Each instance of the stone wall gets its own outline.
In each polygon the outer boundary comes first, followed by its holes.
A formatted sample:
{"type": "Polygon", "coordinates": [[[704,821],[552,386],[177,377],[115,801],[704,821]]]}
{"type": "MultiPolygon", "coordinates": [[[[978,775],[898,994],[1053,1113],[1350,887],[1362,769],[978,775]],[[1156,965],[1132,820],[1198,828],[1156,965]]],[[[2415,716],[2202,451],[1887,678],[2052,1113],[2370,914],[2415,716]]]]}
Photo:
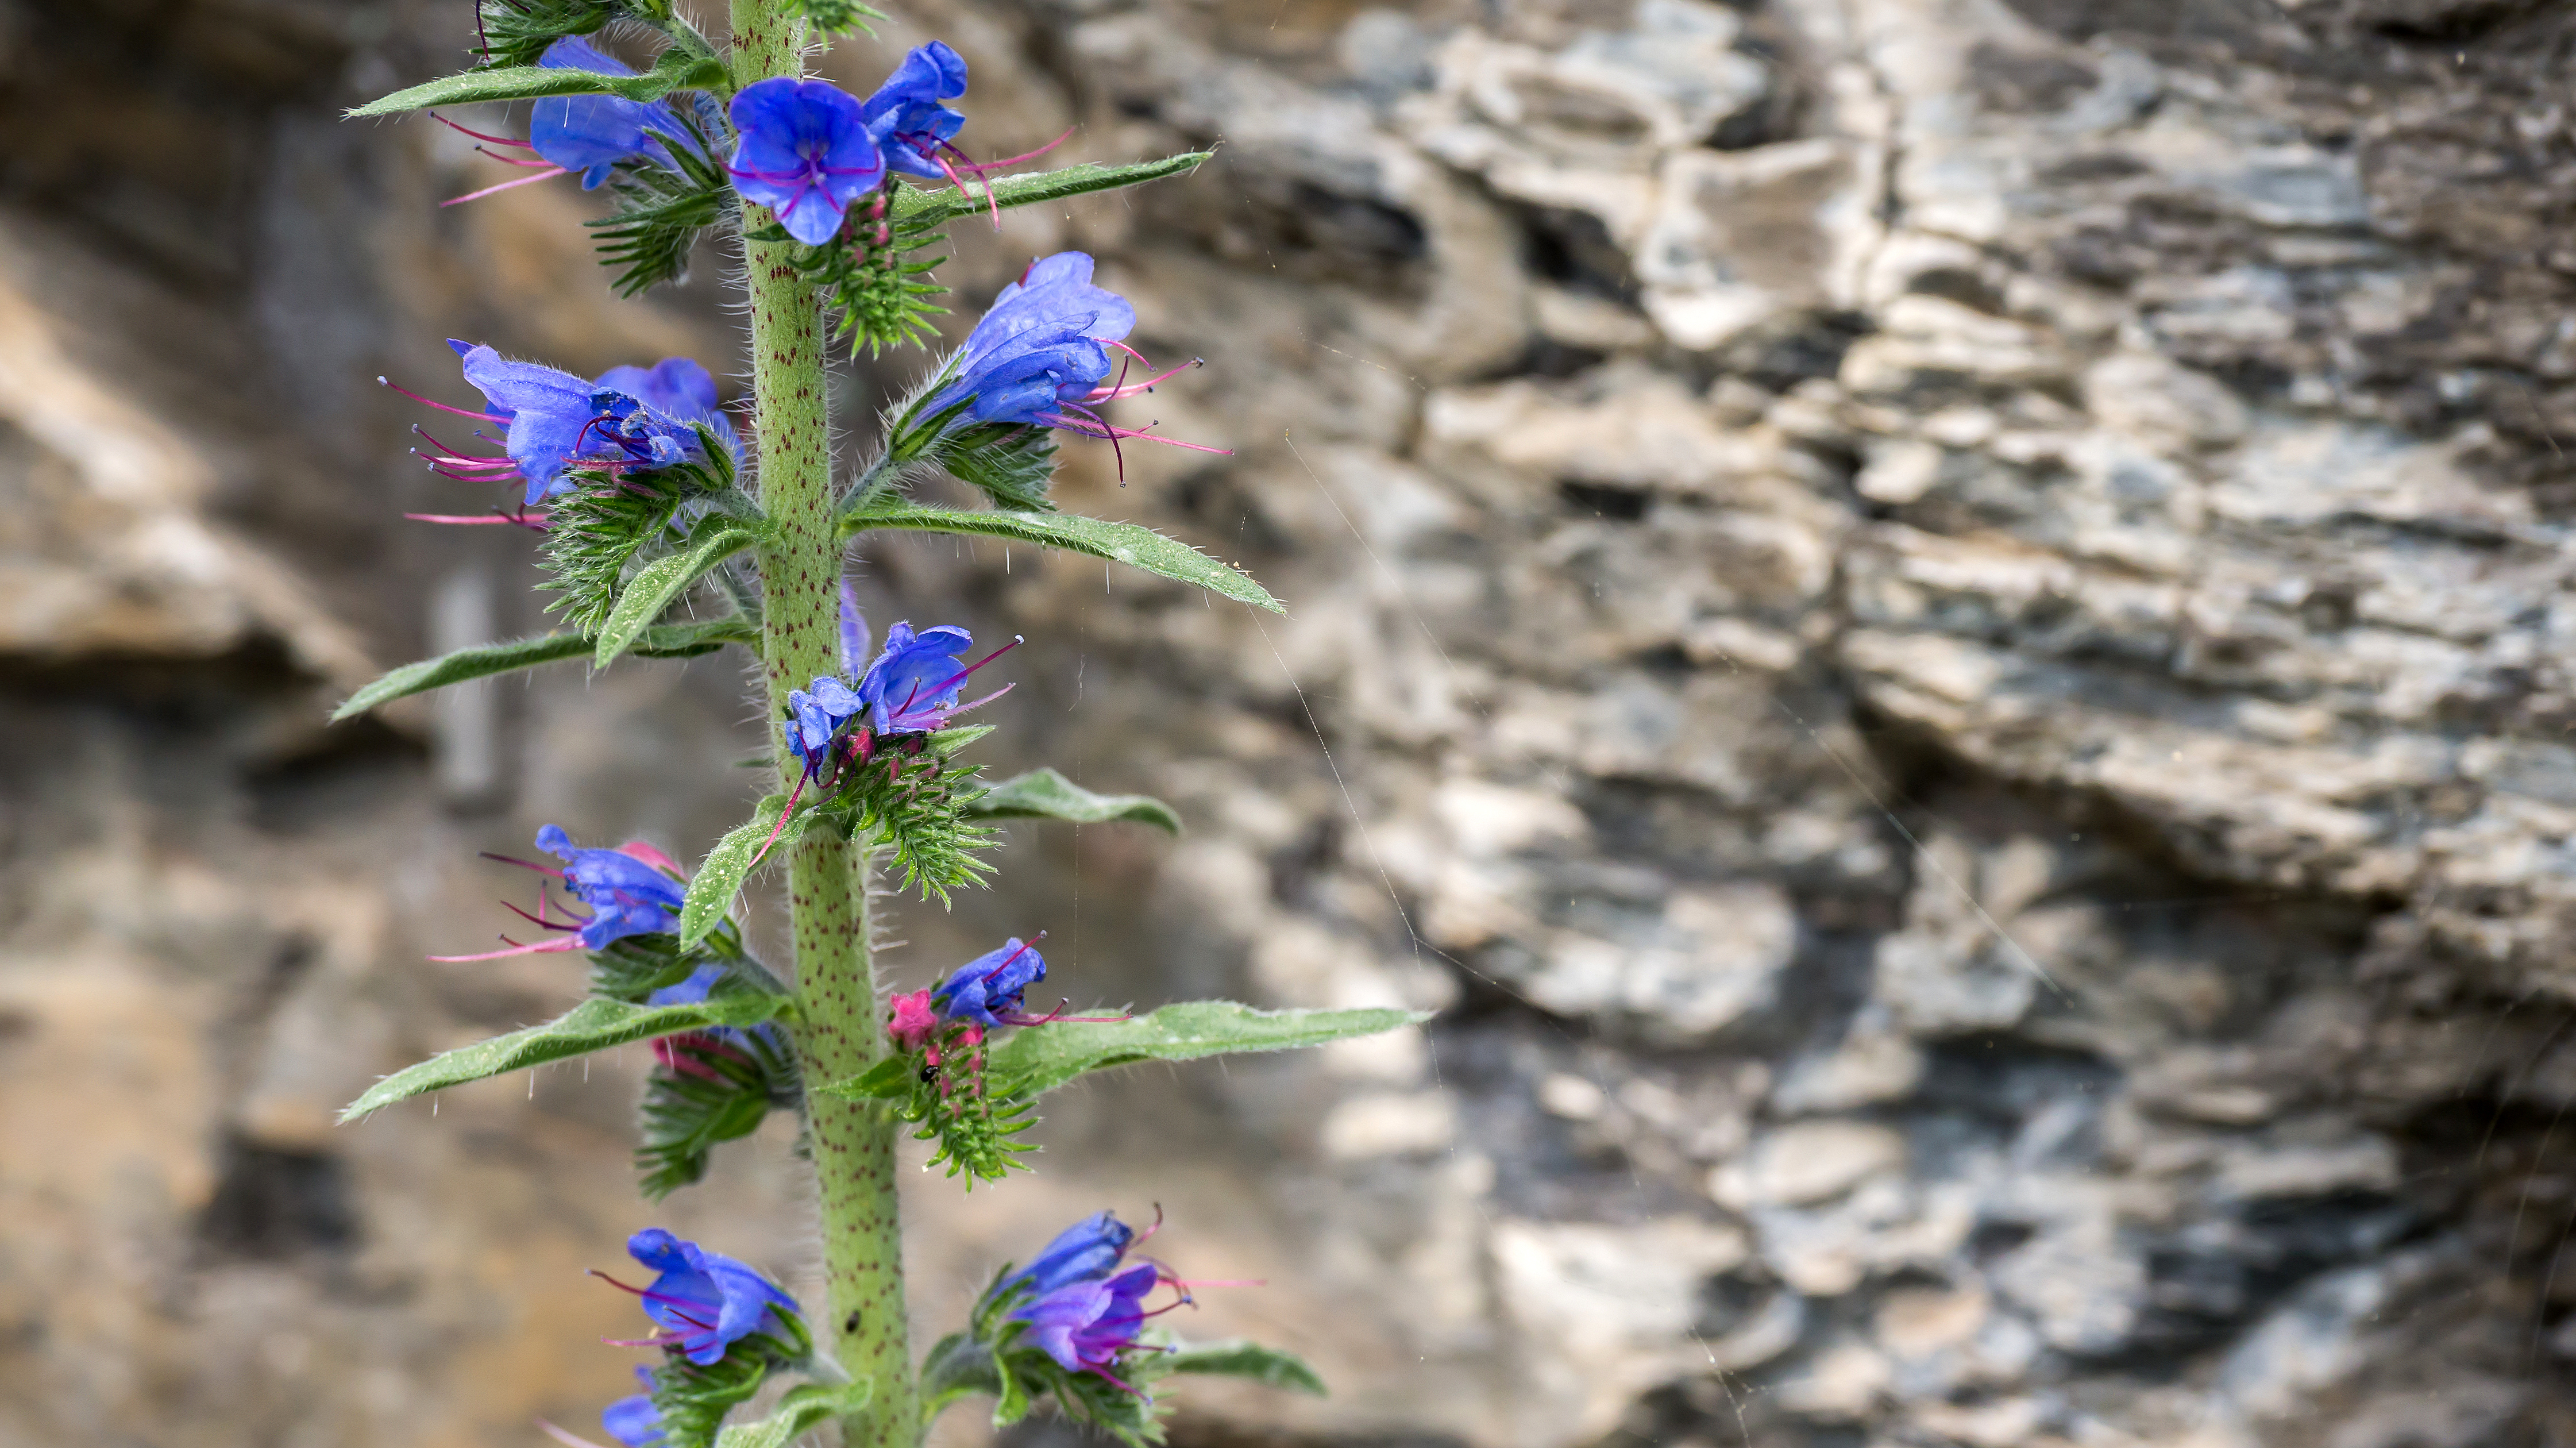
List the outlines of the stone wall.
{"type": "MultiPolygon", "coordinates": [[[[2564,433],[2576,436],[2567,6],[2466,0],[1761,0],[1509,0],[1364,10],[1326,0],[937,0],[830,62],[855,83],[933,32],[969,56],[974,145],[1113,161],[1216,143],[1198,176],[962,234],[948,275],[977,302],[1034,253],[1079,244],[1138,302],[1147,352],[1207,358],[1142,413],[1235,456],[1079,449],[1060,487],[1077,507],[1152,522],[1243,562],[1294,606],[1271,620],[1069,560],[906,541],[863,558],[871,611],[1026,635],[993,757],[1172,798],[1190,834],[1015,830],[998,893],[907,915],[897,970],[922,979],[997,933],[1044,927],[1066,988],[1109,1001],[1240,991],[1285,1004],[1440,1006],[1428,1032],[1286,1060],[1136,1073],[1064,1100],[1034,1179],[969,1197],[924,1177],[913,1277],[925,1322],[951,1317],[989,1264],[1083,1209],[1165,1210],[1176,1264],[1269,1287],[1211,1294],[1191,1332],[1257,1331],[1311,1355],[1338,1389],[1326,1403],[1192,1388],[1175,1430],[1187,1443],[2460,1445],[2576,1442],[2576,1272],[2555,1270],[2576,1190],[2570,936],[2576,917],[2564,433]]],[[[453,395],[449,334],[577,367],[739,346],[709,280],[643,305],[613,303],[581,251],[579,193],[538,187],[442,211],[497,170],[430,124],[338,124],[335,108],[454,62],[464,4],[0,2],[0,796],[1,1442],[441,1445],[524,1441],[623,1390],[625,1299],[580,1277],[657,1219],[795,1275],[816,1256],[778,1124],[660,1210],[633,1201],[623,1163],[642,1057],[489,1084],[337,1130],[330,1109],[408,1058],[556,1011],[579,981],[562,961],[424,965],[503,928],[504,852],[545,822],[697,852],[742,814],[755,730],[722,663],[561,673],[326,730],[327,702],[383,662],[538,622],[523,537],[401,523],[398,513],[477,508],[403,455],[417,412],[373,377],[453,395]]],[[[891,357],[850,377],[851,426],[915,364],[891,357]]]]}

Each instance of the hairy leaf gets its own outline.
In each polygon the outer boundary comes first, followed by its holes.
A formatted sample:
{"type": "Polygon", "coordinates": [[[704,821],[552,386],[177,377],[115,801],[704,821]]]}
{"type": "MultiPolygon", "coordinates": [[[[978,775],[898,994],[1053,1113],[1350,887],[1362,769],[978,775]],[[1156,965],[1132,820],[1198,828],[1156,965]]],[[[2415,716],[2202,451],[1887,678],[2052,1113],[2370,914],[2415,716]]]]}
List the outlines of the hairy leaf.
{"type": "Polygon", "coordinates": [[[1215,1343],[1183,1346],[1172,1352],[1150,1359],[1158,1374],[1206,1374],[1249,1378],[1270,1387],[1294,1390],[1322,1398],[1329,1394],[1319,1375],[1298,1356],[1242,1339],[1215,1343]]]}
{"type": "Polygon", "coordinates": [[[802,809],[780,829],[780,818],[788,803],[788,795],[770,795],[762,799],[751,820],[727,833],[714,847],[689,882],[684,901],[680,938],[683,948],[695,946],[726,918],[733,900],[774,829],[778,832],[771,849],[784,849],[796,842],[813,814],[802,809]]]}
{"type": "Polygon", "coordinates": [[[832,1419],[862,1411],[872,1394],[872,1383],[859,1382],[835,1386],[808,1384],[789,1391],[769,1417],[750,1423],[726,1427],[716,1439],[716,1448],[784,1448],[802,1434],[832,1419]]]}
{"type": "Polygon", "coordinates": [[[980,185],[963,190],[923,191],[906,184],[897,188],[891,212],[898,231],[916,231],[935,227],[955,218],[987,212],[995,203],[1004,208],[1062,200],[1088,193],[1136,185],[1189,172],[1207,159],[1210,153],[1188,153],[1154,161],[1114,166],[1087,163],[1054,171],[998,179],[992,185],[990,198],[980,185]]]}
{"type": "Polygon", "coordinates": [[[790,1006],[786,997],[746,991],[711,997],[704,1002],[653,1007],[595,998],[586,1000],[556,1020],[445,1053],[382,1079],[340,1113],[344,1123],[403,1099],[524,1068],[655,1037],[719,1026],[749,1026],[778,1016],[790,1006]]]}
{"type": "Polygon", "coordinates": [[[971,817],[998,818],[1042,818],[1084,823],[1124,820],[1153,825],[1176,835],[1182,830],[1179,817],[1167,804],[1147,795],[1099,795],[1072,783],[1053,768],[1042,768],[992,786],[964,810],[971,817]]]}
{"type": "Polygon", "coordinates": [[[719,515],[702,521],[685,547],[642,568],[627,585],[599,631],[593,655],[594,669],[606,666],[644,634],[655,618],[699,578],[725,559],[758,541],[754,532],[736,519],[719,515]]]}
{"type": "Polygon", "coordinates": [[[1284,606],[1247,575],[1185,544],[1136,524],[1113,522],[1073,514],[988,510],[964,510],[916,505],[890,494],[878,494],[843,516],[841,526],[845,536],[876,527],[993,537],[1080,552],[1195,585],[1228,598],[1284,613],[1284,606]]]}
{"type": "Polygon", "coordinates": [[[469,71],[410,87],[349,111],[350,118],[390,115],[435,106],[537,99],[566,95],[609,94],[640,102],[656,101],[676,90],[723,88],[730,76],[722,60],[676,47],[665,51],[652,69],[630,77],[570,68],[511,66],[469,71]]]}
{"type": "MultiPolygon", "coordinates": [[[[470,648],[397,668],[359,690],[333,712],[333,721],[345,720],[391,700],[466,681],[581,656],[592,651],[592,643],[576,633],[557,633],[470,648]]],[[[728,643],[756,644],[759,638],[758,623],[740,615],[700,622],[647,629],[631,651],[645,657],[687,657],[712,651],[728,643]]]]}
{"type": "Polygon", "coordinates": [[[1127,1021],[1106,1023],[1062,1021],[1022,1029],[993,1051],[989,1071],[997,1093],[1031,1096],[1060,1086],[1087,1072],[1154,1060],[1179,1061],[1226,1053],[1267,1051],[1312,1046],[1389,1031],[1428,1019],[1429,1014],[1393,1009],[1263,1011],[1231,1001],[1199,1001],[1172,1004],[1127,1021]]]}

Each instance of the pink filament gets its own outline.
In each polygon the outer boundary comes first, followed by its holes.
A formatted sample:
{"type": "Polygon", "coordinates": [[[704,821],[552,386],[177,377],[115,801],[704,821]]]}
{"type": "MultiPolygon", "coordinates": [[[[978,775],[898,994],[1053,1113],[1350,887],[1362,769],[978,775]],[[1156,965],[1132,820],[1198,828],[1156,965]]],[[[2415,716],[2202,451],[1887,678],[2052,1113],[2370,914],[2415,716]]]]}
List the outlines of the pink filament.
{"type": "Polygon", "coordinates": [[[547,170],[501,183],[441,202],[441,207],[453,206],[519,187],[545,181],[568,173],[563,168],[550,166],[547,170]]]}

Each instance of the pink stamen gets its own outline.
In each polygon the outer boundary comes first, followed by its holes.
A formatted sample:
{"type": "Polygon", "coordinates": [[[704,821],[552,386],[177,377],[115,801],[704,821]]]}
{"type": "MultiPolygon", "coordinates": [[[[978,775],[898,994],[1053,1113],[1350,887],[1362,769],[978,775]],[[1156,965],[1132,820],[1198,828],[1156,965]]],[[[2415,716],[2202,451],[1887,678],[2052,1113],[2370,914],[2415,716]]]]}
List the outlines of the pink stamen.
{"type": "Polygon", "coordinates": [[[508,165],[532,169],[541,169],[554,164],[541,160],[528,160],[502,156],[482,146],[473,148],[479,153],[508,165]]]}
{"type": "Polygon", "coordinates": [[[482,515],[446,515],[407,513],[400,515],[408,520],[429,522],[434,524],[467,526],[508,524],[525,527],[533,531],[544,532],[547,526],[545,514],[523,512],[516,514],[498,513],[482,515]]]}
{"type": "Polygon", "coordinates": [[[441,208],[461,204],[520,187],[545,181],[568,173],[562,167],[551,167],[548,170],[501,183],[441,202],[441,208]]]}
{"type": "Polygon", "coordinates": [[[435,409],[478,420],[505,424],[511,421],[511,417],[486,411],[479,412],[456,407],[437,401],[398,384],[391,383],[388,378],[380,375],[377,380],[380,384],[413,401],[435,409]]]}
{"type": "Polygon", "coordinates": [[[443,963],[463,963],[541,953],[560,953],[581,948],[581,943],[577,936],[563,936],[556,939],[524,945],[513,944],[510,948],[477,954],[450,956],[428,956],[428,960],[443,963]]]}
{"type": "Polygon", "coordinates": [[[430,118],[476,140],[523,149],[532,149],[527,141],[489,135],[465,127],[435,112],[430,112],[430,118]]]}
{"type": "Polygon", "coordinates": [[[540,901],[540,913],[533,914],[509,902],[502,902],[505,908],[543,929],[555,931],[572,931],[580,928],[579,924],[562,924],[551,922],[544,918],[542,913],[545,897],[541,892],[540,901]]]}
{"type": "Polygon", "coordinates": [[[563,869],[491,852],[478,852],[480,857],[498,862],[512,864],[559,879],[565,878],[565,873],[563,869]]]}
{"type": "Polygon", "coordinates": [[[533,1419],[536,1426],[549,1437],[566,1448],[601,1448],[601,1446],[568,1432],[542,1417],[533,1419]]]}

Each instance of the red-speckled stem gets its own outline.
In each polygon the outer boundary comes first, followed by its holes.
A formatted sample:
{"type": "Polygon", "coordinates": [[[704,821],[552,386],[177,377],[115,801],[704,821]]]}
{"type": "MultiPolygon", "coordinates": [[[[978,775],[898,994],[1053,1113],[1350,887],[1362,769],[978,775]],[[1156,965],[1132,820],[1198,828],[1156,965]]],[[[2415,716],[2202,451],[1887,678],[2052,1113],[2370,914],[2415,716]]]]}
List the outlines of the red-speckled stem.
{"type": "MultiPolygon", "coordinates": [[[[784,720],[787,692],[839,670],[838,588],[842,551],[833,526],[823,315],[815,291],[789,264],[793,243],[745,240],[744,254],[750,315],[761,501],[775,531],[759,558],[764,588],[766,677],[773,721],[784,720]]],[[[811,1325],[853,1379],[874,1384],[868,1407],[842,1424],[848,1448],[917,1448],[922,1418],[909,1348],[895,1177],[897,1124],[885,1107],[813,1094],[808,1104],[827,1281],[823,1305],[811,1325]]],[[[799,1046],[807,1081],[845,1081],[866,1069],[884,1046],[869,954],[864,861],[856,847],[817,833],[797,844],[790,859],[795,951],[802,1017],[799,1046]]],[[[787,0],[732,0],[733,75],[738,88],[772,76],[799,74],[805,27],[787,0]]],[[[759,230],[774,220],[766,208],[745,204],[746,230],[759,230]]],[[[781,735],[776,757],[788,759],[781,735]]]]}

